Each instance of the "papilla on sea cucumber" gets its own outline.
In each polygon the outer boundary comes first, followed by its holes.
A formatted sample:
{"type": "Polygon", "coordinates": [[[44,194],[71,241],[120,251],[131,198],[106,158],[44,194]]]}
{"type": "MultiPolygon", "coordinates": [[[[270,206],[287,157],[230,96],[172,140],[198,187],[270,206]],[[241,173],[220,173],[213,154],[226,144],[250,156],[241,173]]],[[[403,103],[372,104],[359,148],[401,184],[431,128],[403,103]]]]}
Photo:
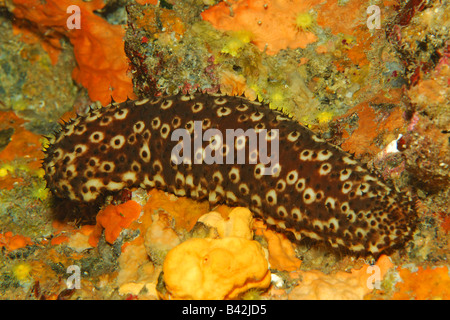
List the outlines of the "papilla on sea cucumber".
{"type": "Polygon", "coordinates": [[[223,203],[234,206],[245,206],[264,219],[268,225],[298,241],[308,239],[324,243],[337,250],[356,255],[377,255],[402,247],[411,239],[417,220],[413,201],[407,195],[396,192],[340,148],[328,143],[294,120],[284,114],[256,101],[218,94],[205,94],[197,92],[111,104],[103,108],[94,110],[67,123],[50,140],[43,166],[48,187],[56,197],[90,203],[102,200],[105,195],[132,187],[156,188],[200,200],[209,200],[211,204],[223,203]],[[274,156],[267,166],[260,161],[261,149],[249,149],[252,132],[265,135],[262,142],[267,142],[266,154],[274,156]],[[180,149],[180,139],[173,139],[173,133],[178,129],[184,129],[191,138],[190,150],[180,149]],[[197,135],[209,131],[209,136],[199,141],[197,135]],[[278,141],[277,150],[271,150],[274,138],[278,141]],[[175,161],[174,154],[182,155],[184,161],[175,161]],[[230,140],[225,138],[232,130],[236,135],[230,140]],[[216,160],[206,163],[208,155],[216,160]],[[245,161],[238,157],[246,155],[245,161]]]}

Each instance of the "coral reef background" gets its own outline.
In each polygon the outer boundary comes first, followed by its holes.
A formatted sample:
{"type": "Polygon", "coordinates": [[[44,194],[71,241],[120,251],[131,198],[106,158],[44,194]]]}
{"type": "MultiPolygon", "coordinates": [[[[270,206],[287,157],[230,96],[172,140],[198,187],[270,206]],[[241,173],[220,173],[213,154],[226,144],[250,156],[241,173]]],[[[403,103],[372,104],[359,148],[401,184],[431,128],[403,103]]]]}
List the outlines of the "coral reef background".
{"type": "Polygon", "coordinates": [[[345,0],[149,0],[58,0],[0,0],[0,251],[0,299],[170,299],[174,298],[261,299],[450,299],[449,255],[450,249],[450,5],[447,1],[345,0]],[[325,248],[291,243],[286,237],[271,230],[245,208],[216,207],[153,190],[126,190],[94,212],[72,204],[55,202],[46,188],[40,164],[47,141],[44,137],[59,128],[58,119],[65,121],[88,110],[90,105],[106,105],[113,99],[117,101],[197,90],[213,93],[217,91],[266,101],[274,109],[283,109],[326,140],[353,154],[398,190],[410,192],[415,199],[420,222],[412,240],[406,248],[376,261],[331,253],[325,248]],[[70,288],[67,281],[77,270],[81,271],[79,289],[70,288]],[[183,260],[185,272],[192,271],[189,277],[180,277],[180,257],[190,257],[183,260]],[[373,286],[368,285],[370,276],[375,276],[373,286]],[[81,28],[68,28],[78,21],[81,28]]]}

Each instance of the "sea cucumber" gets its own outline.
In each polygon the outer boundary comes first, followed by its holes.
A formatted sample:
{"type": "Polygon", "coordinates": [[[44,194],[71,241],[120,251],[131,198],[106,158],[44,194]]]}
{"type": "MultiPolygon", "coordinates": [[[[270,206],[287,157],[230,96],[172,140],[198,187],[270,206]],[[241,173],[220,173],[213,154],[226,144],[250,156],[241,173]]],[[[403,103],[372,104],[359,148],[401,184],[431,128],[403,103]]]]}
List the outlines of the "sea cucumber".
{"type": "MultiPolygon", "coordinates": [[[[403,246],[412,236],[417,220],[413,201],[410,197],[389,187],[349,154],[325,141],[290,117],[259,102],[220,94],[205,94],[197,92],[111,104],[65,123],[50,141],[43,164],[47,186],[56,197],[82,202],[92,203],[124,188],[142,187],[147,188],[157,187],[180,196],[189,196],[197,200],[208,199],[212,204],[221,203],[236,206],[245,206],[264,219],[269,226],[285,233],[295,240],[312,239],[349,254],[375,256],[403,246]],[[225,159],[230,150],[230,141],[223,141],[223,147],[217,149],[224,164],[187,161],[178,164],[173,158],[173,150],[179,142],[171,136],[176,129],[186,129],[194,139],[194,124],[201,120],[202,130],[217,129],[225,138],[227,129],[253,129],[257,132],[267,132],[266,140],[278,139],[277,164],[270,174],[263,174],[264,165],[247,162],[238,164],[237,153],[243,142],[250,158],[249,138],[234,143],[234,163],[226,163],[225,159]]],[[[193,155],[202,158],[208,146],[214,143],[210,139],[191,151],[193,155]]]]}

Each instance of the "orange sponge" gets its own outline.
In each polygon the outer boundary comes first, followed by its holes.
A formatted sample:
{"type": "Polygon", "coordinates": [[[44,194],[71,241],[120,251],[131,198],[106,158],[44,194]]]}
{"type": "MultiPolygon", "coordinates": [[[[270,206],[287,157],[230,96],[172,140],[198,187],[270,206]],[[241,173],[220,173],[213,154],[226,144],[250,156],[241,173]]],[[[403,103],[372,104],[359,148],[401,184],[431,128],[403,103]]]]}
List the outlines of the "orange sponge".
{"type": "Polygon", "coordinates": [[[236,0],[220,2],[202,13],[202,18],[211,23],[216,29],[231,31],[248,31],[252,34],[251,41],[262,51],[266,50],[267,54],[274,55],[283,49],[292,48],[304,48],[309,44],[317,41],[316,35],[309,31],[299,29],[296,23],[296,20],[299,14],[306,12],[322,1],[318,0],[300,1],[284,0],[236,0]]]}
{"type": "Polygon", "coordinates": [[[428,300],[433,299],[446,300],[450,299],[450,280],[449,271],[447,266],[440,266],[442,267],[430,268],[425,268],[419,267],[417,271],[412,272],[406,268],[399,269],[399,274],[402,280],[401,282],[397,283],[398,292],[394,293],[394,299],[405,300],[415,299],[418,300],[428,300]]]}
{"type": "Polygon", "coordinates": [[[27,245],[31,245],[32,243],[30,238],[20,235],[13,235],[10,231],[3,234],[0,234],[0,248],[4,246],[8,251],[14,251],[14,250],[26,247],[27,245]]]}
{"type": "Polygon", "coordinates": [[[75,80],[87,88],[90,98],[99,101],[104,105],[109,104],[111,97],[119,101],[124,101],[127,97],[134,98],[132,82],[127,75],[128,63],[124,50],[124,29],[118,25],[111,25],[104,19],[94,14],[95,10],[101,9],[104,5],[103,0],[94,0],[90,2],[79,0],[48,0],[44,2],[37,0],[13,0],[14,8],[13,14],[18,18],[33,22],[38,32],[45,35],[50,34],[50,40],[54,41],[59,36],[64,35],[68,37],[74,48],[74,54],[78,65],[74,70],[72,75],[75,80]],[[79,7],[80,28],[69,30],[67,26],[68,20],[73,13],[67,7],[74,5],[79,7]]]}
{"type": "Polygon", "coordinates": [[[141,206],[135,201],[131,200],[123,204],[117,205],[109,205],[98,213],[97,218],[97,223],[94,230],[90,236],[89,243],[92,246],[96,247],[103,230],[105,230],[105,239],[107,242],[112,244],[118,237],[123,229],[128,228],[131,224],[131,223],[139,218],[141,211],[141,206]]]}

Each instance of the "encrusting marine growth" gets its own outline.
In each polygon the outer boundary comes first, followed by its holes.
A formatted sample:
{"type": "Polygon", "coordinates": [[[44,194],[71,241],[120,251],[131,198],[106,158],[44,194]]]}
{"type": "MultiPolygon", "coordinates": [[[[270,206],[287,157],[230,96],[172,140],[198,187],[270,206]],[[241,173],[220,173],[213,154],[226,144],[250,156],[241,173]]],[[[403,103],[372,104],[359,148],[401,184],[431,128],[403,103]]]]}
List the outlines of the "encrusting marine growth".
{"type": "Polygon", "coordinates": [[[48,187],[57,197],[90,203],[101,200],[104,195],[133,187],[151,188],[156,187],[181,196],[188,196],[198,200],[207,199],[213,204],[220,203],[236,206],[244,206],[263,218],[268,225],[298,241],[306,238],[325,243],[336,249],[356,255],[378,254],[403,246],[410,239],[415,228],[416,216],[413,202],[407,195],[397,193],[372,174],[349,154],[319,138],[311,131],[281,112],[270,109],[267,105],[240,97],[234,97],[217,94],[192,93],[117,103],[90,112],[62,125],[62,129],[50,140],[43,166],[48,187]],[[263,150],[250,148],[253,130],[258,133],[260,141],[270,144],[271,165],[270,172],[263,162],[263,150]],[[172,136],[178,128],[186,131],[181,150],[179,141],[172,136]],[[224,138],[229,130],[242,133],[230,140],[224,138]],[[205,134],[198,144],[198,123],[205,134]],[[193,137],[193,148],[184,144],[189,137],[193,137]],[[182,149],[183,153],[182,162],[176,159],[182,149]],[[242,163],[241,154],[246,155],[248,159],[242,163]],[[208,154],[216,160],[208,163],[208,154]],[[273,146],[276,139],[278,150],[273,146]],[[192,158],[187,157],[191,150],[192,158]]]}

